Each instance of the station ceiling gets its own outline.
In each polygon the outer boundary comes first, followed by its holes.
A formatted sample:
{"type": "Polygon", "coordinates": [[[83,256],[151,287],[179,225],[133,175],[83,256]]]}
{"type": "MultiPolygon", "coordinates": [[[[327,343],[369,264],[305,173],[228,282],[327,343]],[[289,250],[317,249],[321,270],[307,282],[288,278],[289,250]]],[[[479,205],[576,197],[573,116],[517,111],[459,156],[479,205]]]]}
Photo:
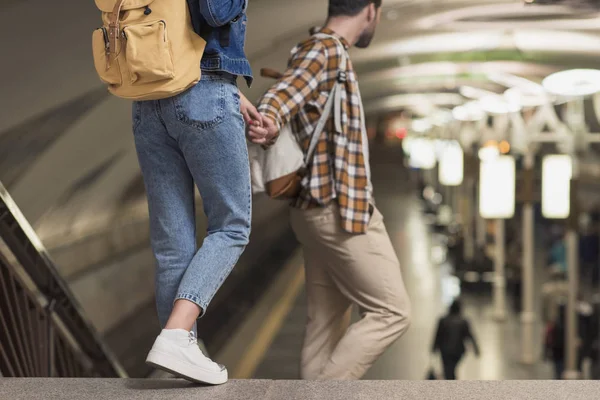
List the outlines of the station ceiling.
{"type": "MultiPolygon", "coordinates": [[[[382,20],[372,46],[365,50],[352,50],[352,60],[360,78],[365,102],[376,100],[391,110],[401,104],[392,100],[400,94],[429,93],[429,101],[437,101],[436,96],[431,94],[453,92],[463,84],[495,91],[507,89],[489,81],[487,74],[497,72],[509,73],[539,82],[550,73],[566,68],[592,68],[597,66],[600,43],[600,14],[598,10],[583,6],[581,1],[564,2],[559,5],[527,5],[521,0],[384,0],[382,20]]],[[[247,49],[255,69],[265,66],[284,67],[287,51],[304,36],[310,27],[322,25],[326,12],[327,0],[276,0],[252,0],[250,5],[247,49]]],[[[251,93],[258,96],[268,83],[259,80],[255,89],[251,93]]],[[[439,96],[439,102],[444,103],[449,97],[439,96]]]]}

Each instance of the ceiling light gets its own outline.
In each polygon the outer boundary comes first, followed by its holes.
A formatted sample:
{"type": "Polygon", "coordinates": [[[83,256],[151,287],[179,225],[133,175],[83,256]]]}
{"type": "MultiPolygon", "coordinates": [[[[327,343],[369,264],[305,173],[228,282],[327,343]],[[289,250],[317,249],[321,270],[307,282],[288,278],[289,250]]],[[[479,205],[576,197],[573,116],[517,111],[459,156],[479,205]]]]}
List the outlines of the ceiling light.
{"type": "Polygon", "coordinates": [[[542,213],[545,218],[554,219],[562,219],[567,218],[570,214],[570,187],[572,176],[572,158],[568,155],[547,155],[542,162],[542,213]]]}
{"type": "Polygon", "coordinates": [[[486,219],[508,219],[513,217],[515,210],[515,191],[516,171],[515,160],[510,156],[500,156],[493,159],[484,161],[480,165],[479,206],[480,215],[486,219]]]}
{"type": "Polygon", "coordinates": [[[491,95],[483,97],[479,101],[481,109],[487,113],[497,115],[503,115],[511,113],[519,112],[522,108],[522,106],[516,102],[512,101],[512,99],[507,99],[501,96],[495,95],[491,95]]]}
{"type": "Polygon", "coordinates": [[[458,121],[469,122],[479,121],[485,118],[485,113],[482,111],[480,106],[475,102],[469,102],[462,105],[458,106],[453,109],[452,112],[453,117],[458,121]]]}
{"type": "Polygon", "coordinates": [[[592,95],[600,91],[600,70],[590,69],[574,69],[555,73],[545,78],[542,84],[546,91],[557,96],[574,97],[582,97],[592,95]]]}
{"type": "Polygon", "coordinates": [[[424,119],[416,119],[412,121],[412,130],[418,133],[424,133],[431,129],[432,125],[428,120],[424,119]]]}
{"type": "Polygon", "coordinates": [[[495,159],[499,157],[500,156],[500,152],[497,146],[488,146],[486,147],[482,147],[478,152],[478,156],[481,161],[490,161],[495,159]]]}
{"type": "Polygon", "coordinates": [[[545,92],[537,93],[528,92],[516,87],[513,87],[505,91],[504,96],[507,102],[511,104],[517,105],[521,107],[539,107],[552,101],[545,92]]]}
{"type": "Polygon", "coordinates": [[[494,93],[489,91],[469,86],[461,86],[459,89],[459,93],[463,96],[469,99],[476,100],[491,95],[495,94],[494,93]]]}
{"type": "Polygon", "coordinates": [[[501,154],[508,154],[510,151],[511,147],[509,142],[505,140],[504,140],[499,143],[498,148],[501,154]]]}
{"type": "Polygon", "coordinates": [[[435,152],[434,143],[432,140],[423,138],[417,138],[411,143],[410,148],[410,154],[409,165],[413,168],[421,169],[426,170],[430,170],[434,168],[437,162],[435,152]]]}
{"type": "Polygon", "coordinates": [[[442,153],[438,158],[439,160],[438,179],[441,184],[447,186],[458,186],[462,184],[464,176],[464,153],[458,142],[454,141],[445,143],[442,153]]]}
{"type": "Polygon", "coordinates": [[[437,127],[443,127],[445,126],[453,120],[452,112],[442,109],[438,109],[431,118],[433,122],[433,124],[437,127]]]}

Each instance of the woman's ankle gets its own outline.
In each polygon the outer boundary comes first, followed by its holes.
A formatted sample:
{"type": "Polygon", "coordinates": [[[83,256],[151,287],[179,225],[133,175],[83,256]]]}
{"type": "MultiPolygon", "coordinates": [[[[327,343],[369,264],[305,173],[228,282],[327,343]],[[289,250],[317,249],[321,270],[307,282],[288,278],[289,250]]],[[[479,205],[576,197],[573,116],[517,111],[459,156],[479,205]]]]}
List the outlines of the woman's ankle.
{"type": "Polygon", "coordinates": [[[165,326],[165,329],[184,329],[188,331],[192,330],[196,321],[201,313],[201,308],[196,304],[190,301],[183,299],[175,301],[174,307],[168,320],[165,326]]]}

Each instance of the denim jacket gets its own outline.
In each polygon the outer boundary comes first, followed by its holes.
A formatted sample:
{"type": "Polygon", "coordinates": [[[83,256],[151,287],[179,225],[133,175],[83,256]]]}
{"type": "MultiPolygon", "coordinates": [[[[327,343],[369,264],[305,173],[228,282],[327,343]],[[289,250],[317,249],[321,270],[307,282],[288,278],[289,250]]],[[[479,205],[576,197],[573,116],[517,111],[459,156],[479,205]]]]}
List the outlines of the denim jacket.
{"type": "Polygon", "coordinates": [[[221,71],[245,77],[249,86],[253,81],[252,71],[244,50],[247,20],[246,11],[249,0],[187,0],[192,17],[192,21],[195,31],[206,40],[207,44],[201,63],[201,70],[206,71],[221,71]]]}

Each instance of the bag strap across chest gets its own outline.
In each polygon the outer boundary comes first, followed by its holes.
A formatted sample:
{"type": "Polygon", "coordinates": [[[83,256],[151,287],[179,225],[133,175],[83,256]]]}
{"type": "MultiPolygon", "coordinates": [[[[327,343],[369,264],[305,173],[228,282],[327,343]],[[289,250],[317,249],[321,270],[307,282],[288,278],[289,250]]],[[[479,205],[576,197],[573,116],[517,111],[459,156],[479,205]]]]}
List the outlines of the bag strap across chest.
{"type": "Polygon", "coordinates": [[[333,108],[334,110],[334,120],[335,128],[338,132],[342,132],[341,119],[341,106],[342,98],[341,94],[347,79],[347,53],[345,48],[340,41],[334,36],[322,33],[318,33],[313,36],[320,39],[333,39],[335,42],[341,57],[337,79],[329,95],[322,114],[313,131],[307,152],[304,161],[304,165],[307,166],[312,162],[319,140],[333,108]]]}

